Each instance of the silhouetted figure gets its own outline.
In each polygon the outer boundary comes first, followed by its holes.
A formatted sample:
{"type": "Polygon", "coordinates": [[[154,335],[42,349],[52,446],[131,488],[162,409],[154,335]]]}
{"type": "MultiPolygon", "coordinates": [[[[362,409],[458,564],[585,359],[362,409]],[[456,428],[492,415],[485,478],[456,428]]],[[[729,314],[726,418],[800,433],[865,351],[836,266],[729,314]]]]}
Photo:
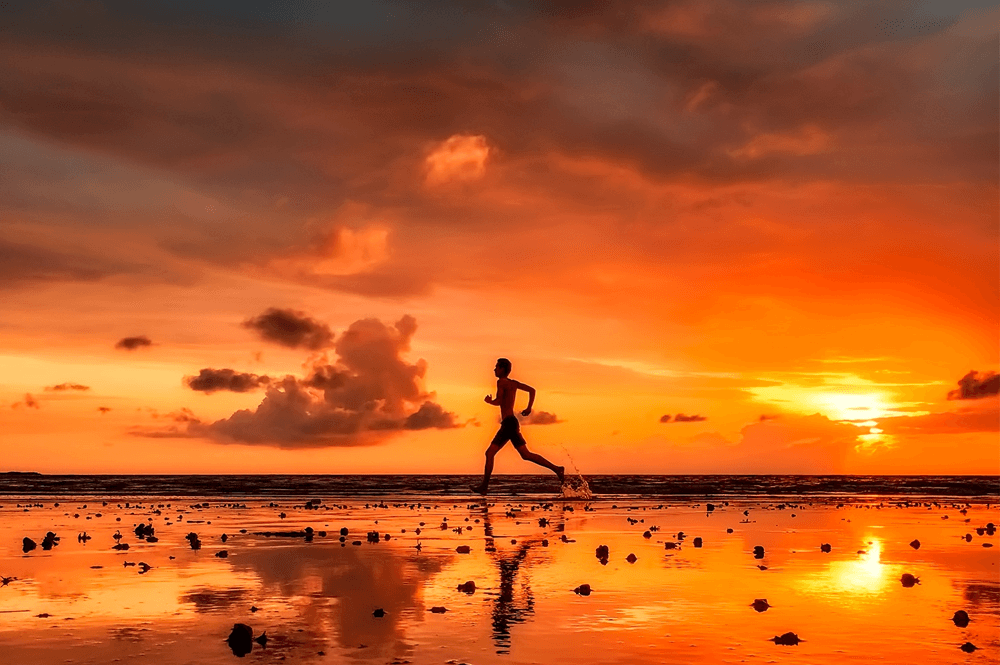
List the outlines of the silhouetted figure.
{"type": "Polygon", "coordinates": [[[522,458],[552,470],[562,483],[564,476],[564,467],[554,465],[542,456],[529,451],[526,443],[519,429],[519,423],[514,413],[515,396],[518,389],[528,392],[529,400],[527,407],[521,414],[526,417],[530,415],[536,392],[534,388],[509,378],[511,363],[507,358],[499,358],[494,369],[497,380],[497,394],[495,399],[488,394],[485,398],[486,403],[500,407],[502,420],[500,427],[487,450],[483,481],[479,485],[472,488],[474,492],[486,495],[494,464],[494,458],[507,442],[511,441],[522,458]]]}

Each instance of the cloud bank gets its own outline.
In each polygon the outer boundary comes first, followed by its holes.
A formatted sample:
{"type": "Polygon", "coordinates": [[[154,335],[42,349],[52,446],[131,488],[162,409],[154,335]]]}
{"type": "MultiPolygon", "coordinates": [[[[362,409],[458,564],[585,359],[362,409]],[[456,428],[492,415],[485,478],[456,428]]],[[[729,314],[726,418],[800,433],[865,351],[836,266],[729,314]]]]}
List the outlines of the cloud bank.
{"type": "MultiPolygon", "coordinates": [[[[459,428],[455,415],[433,400],[434,395],[423,389],[426,361],[411,363],[404,358],[417,327],[416,320],[408,314],[391,326],[373,318],[354,321],[329,349],[338,357],[333,363],[325,357],[312,362],[304,379],[290,375],[280,379],[228,370],[202,369],[198,376],[184,378],[190,388],[206,392],[225,390],[243,392],[266,386],[265,397],[255,409],[242,409],[225,418],[206,424],[185,408],[173,419],[182,424],[153,430],[135,430],[134,435],[157,437],[208,437],[218,441],[293,448],[369,445],[378,443],[396,431],[459,428]]],[[[250,326],[295,347],[314,348],[321,341],[335,339],[328,327],[302,314],[272,309],[250,321],[250,326]]]]}

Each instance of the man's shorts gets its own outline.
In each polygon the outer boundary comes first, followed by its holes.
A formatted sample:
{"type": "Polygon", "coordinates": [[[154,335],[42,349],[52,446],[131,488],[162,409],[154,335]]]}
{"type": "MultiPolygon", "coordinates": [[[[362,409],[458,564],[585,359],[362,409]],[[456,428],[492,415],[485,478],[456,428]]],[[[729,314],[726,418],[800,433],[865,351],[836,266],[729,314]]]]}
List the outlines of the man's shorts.
{"type": "Polygon", "coordinates": [[[519,423],[516,416],[510,416],[502,420],[498,431],[492,441],[492,445],[496,445],[502,447],[509,441],[517,448],[526,446],[526,442],[521,434],[519,430],[519,423]]]}

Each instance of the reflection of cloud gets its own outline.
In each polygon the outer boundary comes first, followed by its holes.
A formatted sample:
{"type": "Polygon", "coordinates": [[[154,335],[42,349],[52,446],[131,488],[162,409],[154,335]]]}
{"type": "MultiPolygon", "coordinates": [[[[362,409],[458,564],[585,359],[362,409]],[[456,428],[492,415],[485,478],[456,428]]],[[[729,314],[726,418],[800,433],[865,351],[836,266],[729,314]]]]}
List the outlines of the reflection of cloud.
{"type": "Polygon", "coordinates": [[[995,581],[981,580],[983,581],[973,581],[964,585],[963,596],[966,601],[973,606],[979,608],[991,608],[995,614],[1000,606],[1000,585],[995,581]]]}
{"type": "Polygon", "coordinates": [[[408,646],[403,642],[407,616],[421,615],[424,610],[422,588],[428,579],[441,571],[446,558],[412,556],[389,548],[372,549],[284,545],[280,547],[261,547],[248,549],[239,559],[229,559],[235,571],[253,571],[259,578],[265,592],[278,593],[304,603],[300,610],[302,626],[307,632],[315,631],[317,640],[330,639],[325,627],[332,624],[334,637],[339,645],[346,648],[355,648],[362,644],[369,645],[366,654],[389,658],[403,655],[408,646]],[[375,620],[371,615],[375,608],[385,609],[385,616],[375,620]],[[309,586],[309,593],[304,593],[304,585],[309,586]]]}
{"type": "Polygon", "coordinates": [[[247,589],[237,587],[231,588],[203,587],[194,588],[181,596],[180,602],[193,604],[196,613],[204,613],[228,611],[235,605],[246,605],[249,594],[247,589]]]}
{"type": "Polygon", "coordinates": [[[947,399],[951,400],[960,399],[964,400],[971,399],[977,399],[997,395],[1000,391],[1000,374],[990,371],[981,374],[973,369],[958,381],[959,389],[948,392],[947,399]]]}

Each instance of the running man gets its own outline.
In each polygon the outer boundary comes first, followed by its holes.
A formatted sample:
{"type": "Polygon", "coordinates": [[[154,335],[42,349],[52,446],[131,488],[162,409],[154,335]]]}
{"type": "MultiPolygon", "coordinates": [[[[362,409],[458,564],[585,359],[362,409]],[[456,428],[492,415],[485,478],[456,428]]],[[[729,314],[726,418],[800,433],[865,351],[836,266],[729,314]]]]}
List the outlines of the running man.
{"type": "Polygon", "coordinates": [[[483,481],[479,485],[472,488],[475,493],[486,495],[494,464],[494,457],[510,440],[522,458],[552,470],[562,483],[565,470],[563,466],[556,466],[540,455],[529,451],[526,443],[519,430],[519,423],[514,413],[515,396],[518,389],[525,391],[530,395],[527,407],[521,414],[526,417],[530,415],[536,392],[534,388],[509,378],[511,363],[507,358],[499,358],[493,371],[497,379],[497,393],[495,398],[489,395],[485,397],[486,403],[500,407],[502,420],[498,431],[485,453],[486,458],[483,481]]]}

